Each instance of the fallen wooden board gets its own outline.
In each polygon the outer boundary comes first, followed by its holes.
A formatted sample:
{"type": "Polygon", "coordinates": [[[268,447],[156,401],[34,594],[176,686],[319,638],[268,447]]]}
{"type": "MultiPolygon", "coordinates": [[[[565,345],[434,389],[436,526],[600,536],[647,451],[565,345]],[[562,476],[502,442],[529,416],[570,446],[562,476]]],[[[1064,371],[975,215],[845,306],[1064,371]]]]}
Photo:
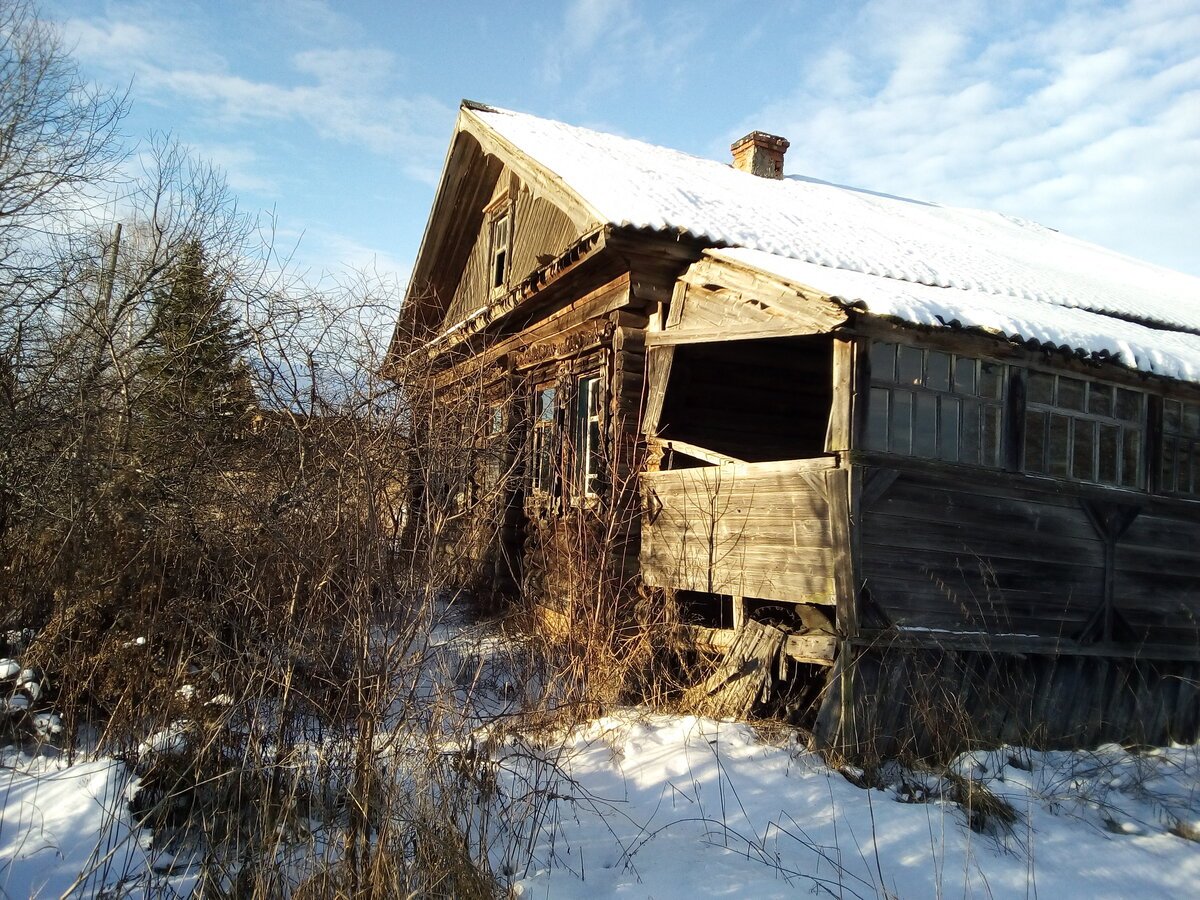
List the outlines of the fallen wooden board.
{"type": "Polygon", "coordinates": [[[774,627],[748,619],[737,632],[716,672],[702,684],[690,690],[686,699],[686,707],[701,715],[716,718],[746,718],[756,702],[769,691],[776,661],[786,638],[786,633],[774,627]]]}

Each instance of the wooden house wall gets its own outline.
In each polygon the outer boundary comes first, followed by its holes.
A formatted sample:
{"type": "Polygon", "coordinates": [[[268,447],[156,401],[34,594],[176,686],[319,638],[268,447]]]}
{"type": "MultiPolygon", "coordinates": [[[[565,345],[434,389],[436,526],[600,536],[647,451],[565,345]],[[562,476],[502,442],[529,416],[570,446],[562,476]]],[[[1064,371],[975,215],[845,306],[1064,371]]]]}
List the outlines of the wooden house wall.
{"type": "Polygon", "coordinates": [[[937,629],[1074,638],[1084,629],[1103,595],[1105,564],[1103,543],[1076,497],[1058,495],[1035,482],[1003,483],[973,476],[969,469],[922,471],[916,467],[902,470],[867,468],[865,478],[891,479],[883,494],[861,510],[861,579],[871,603],[887,618],[881,624],[937,629]]]}
{"type": "Polygon", "coordinates": [[[884,617],[883,625],[1133,645],[1147,650],[1196,647],[1200,614],[1200,519],[1189,504],[1152,499],[1118,491],[1069,491],[1048,480],[956,470],[922,470],[916,467],[901,469],[866,467],[864,483],[884,479],[890,482],[861,508],[860,570],[868,605],[884,617]],[[1096,512],[1108,505],[1133,519],[1109,546],[1096,512]],[[1117,617],[1105,627],[1108,604],[1117,617]]]}
{"type": "Polygon", "coordinates": [[[1113,579],[1113,605],[1120,618],[1114,629],[1118,638],[1146,646],[1189,646],[1200,656],[1200,511],[1195,504],[1164,504],[1165,509],[1151,507],[1142,511],[1116,540],[1113,579]]]}
{"type": "Polygon", "coordinates": [[[644,474],[645,508],[642,530],[642,577],[647,584],[665,588],[797,602],[834,603],[836,598],[833,544],[825,475],[834,465],[830,459],[706,467],[644,474]]]}
{"type": "Polygon", "coordinates": [[[852,758],[875,760],[903,755],[946,759],[970,747],[999,743],[1047,747],[1091,747],[1107,741],[1161,745],[1174,741],[1192,743],[1200,736],[1200,661],[1156,661],[1127,657],[1001,652],[988,648],[965,650],[933,646],[868,646],[850,652],[850,662],[841,661],[814,727],[818,744],[831,747],[852,758]]]}
{"type": "MultiPolygon", "coordinates": [[[[501,195],[507,187],[514,184],[515,200],[512,224],[512,247],[507,281],[510,286],[519,283],[540,266],[539,259],[557,258],[579,235],[569,217],[551,203],[521,185],[506,170],[501,173],[489,204],[501,195]]],[[[487,305],[491,298],[490,279],[490,222],[485,215],[446,314],[445,325],[453,325],[474,311],[487,305]]]]}

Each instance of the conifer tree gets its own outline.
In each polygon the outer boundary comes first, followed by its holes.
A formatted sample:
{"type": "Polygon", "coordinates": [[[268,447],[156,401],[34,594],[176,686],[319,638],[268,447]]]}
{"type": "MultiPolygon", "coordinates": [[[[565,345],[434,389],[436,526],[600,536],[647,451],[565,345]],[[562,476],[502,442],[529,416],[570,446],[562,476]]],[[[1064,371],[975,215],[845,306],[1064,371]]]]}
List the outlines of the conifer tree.
{"type": "Polygon", "coordinates": [[[227,437],[234,432],[252,404],[248,380],[240,355],[246,344],[245,336],[216,277],[208,264],[202,244],[194,238],[185,244],[163,280],[163,287],[152,295],[152,338],[146,364],[148,412],[152,425],[177,429],[206,444],[221,436],[227,437]]]}

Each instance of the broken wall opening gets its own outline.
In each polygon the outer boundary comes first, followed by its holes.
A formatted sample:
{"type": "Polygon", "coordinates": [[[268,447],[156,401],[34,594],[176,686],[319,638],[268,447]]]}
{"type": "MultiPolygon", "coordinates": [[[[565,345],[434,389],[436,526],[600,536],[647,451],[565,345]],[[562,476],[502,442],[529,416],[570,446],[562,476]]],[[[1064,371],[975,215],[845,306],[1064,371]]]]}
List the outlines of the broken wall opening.
{"type": "Polygon", "coordinates": [[[828,334],[778,338],[676,345],[658,430],[661,439],[681,441],[748,462],[812,458],[823,455],[826,431],[832,404],[833,338],[828,334]]]}

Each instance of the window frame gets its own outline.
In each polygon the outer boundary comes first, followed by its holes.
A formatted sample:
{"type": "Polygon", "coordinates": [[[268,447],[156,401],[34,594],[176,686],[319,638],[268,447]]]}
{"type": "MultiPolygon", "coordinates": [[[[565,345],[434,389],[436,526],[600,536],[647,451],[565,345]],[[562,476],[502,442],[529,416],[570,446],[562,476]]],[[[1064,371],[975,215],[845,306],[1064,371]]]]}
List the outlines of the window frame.
{"type": "Polygon", "coordinates": [[[556,382],[548,380],[535,383],[532,391],[530,409],[530,432],[527,483],[530,497],[553,498],[558,483],[560,447],[558,422],[560,397],[556,382]]]}
{"type": "Polygon", "coordinates": [[[1200,399],[1192,400],[1175,397],[1163,397],[1160,425],[1161,443],[1155,462],[1159,490],[1164,494],[1182,499],[1200,500],[1200,399]],[[1190,469],[1189,487],[1181,487],[1181,467],[1190,469]],[[1169,464],[1171,478],[1167,478],[1169,464]]]}
{"type": "Polygon", "coordinates": [[[1022,440],[1019,455],[1019,471],[1028,475],[1127,490],[1146,491],[1148,482],[1147,443],[1150,428],[1150,395],[1145,391],[1101,379],[1090,378],[1073,373],[1026,367],[1026,386],[1020,411],[1022,440]],[[1034,416],[1042,416],[1042,462],[1035,467],[1029,457],[1034,416]],[[1081,427],[1091,434],[1091,464],[1089,473],[1077,473],[1076,468],[1080,461],[1081,427]],[[1104,449],[1106,432],[1113,435],[1111,443],[1114,454],[1111,478],[1105,478],[1104,449]],[[1061,421],[1062,460],[1055,461],[1051,456],[1055,441],[1055,427],[1061,421]],[[1064,380],[1068,384],[1081,386],[1078,402],[1062,399],[1064,380]],[[1123,402],[1128,403],[1130,397],[1137,397],[1139,409],[1134,417],[1118,414],[1123,402]],[[1093,396],[1108,393],[1107,412],[1097,411],[1092,401],[1093,396]],[[1035,393],[1035,382],[1049,382],[1050,398],[1045,400],[1035,393]],[[1126,461],[1131,447],[1135,449],[1137,458],[1131,466],[1126,461]],[[1061,462],[1063,469],[1054,471],[1055,462],[1061,462]],[[1131,469],[1133,482],[1126,480],[1131,469]]]}
{"type": "MultiPolygon", "coordinates": [[[[865,408],[856,417],[854,450],[935,465],[960,465],[1115,490],[1200,499],[1200,457],[1192,456],[1191,494],[1178,490],[1179,480],[1167,482],[1166,471],[1173,433],[1163,427],[1158,409],[1173,400],[1140,384],[1108,379],[1075,370],[1061,370],[1018,358],[998,358],[981,350],[960,352],[958,344],[905,341],[894,335],[861,335],[858,394],[866,398],[865,408]],[[958,403],[959,428],[956,453],[947,453],[942,445],[943,398],[961,398],[954,379],[959,360],[975,360],[976,383],[987,365],[999,367],[999,397],[976,392],[974,400],[994,405],[999,415],[988,430],[996,456],[990,461],[982,461],[984,421],[980,421],[980,459],[963,453],[962,402],[958,403]],[[1067,467],[1051,471],[1048,463],[1039,469],[1027,456],[1031,430],[1042,415],[1048,441],[1051,415],[1071,417],[1064,449],[1067,467]],[[892,432],[896,392],[906,392],[912,404],[908,414],[910,444],[897,446],[892,432]],[[916,448],[918,394],[927,394],[925,416],[935,424],[925,448],[916,448]],[[943,384],[929,387],[929,360],[932,354],[949,358],[949,377],[938,371],[943,384]],[[891,372],[880,373],[877,345],[891,345],[891,372]],[[1060,380],[1066,382],[1078,397],[1058,408],[1060,380]],[[1053,386],[1052,403],[1038,397],[1037,385],[1049,378],[1053,386]],[[901,351],[920,360],[919,379],[917,368],[902,369],[901,351]],[[1115,462],[1104,464],[1104,449],[1115,441],[1115,462]],[[1088,455],[1086,435],[1093,435],[1088,469],[1076,469],[1088,455]],[[880,412],[880,397],[886,394],[886,409],[880,412]],[[1139,402],[1134,416],[1130,402],[1139,402]],[[1093,406],[1093,394],[1101,401],[1093,406]]],[[[1180,451],[1173,465],[1188,465],[1187,453],[1200,454],[1199,433],[1180,451]]],[[[1174,399],[1181,410],[1189,405],[1200,411],[1200,401],[1174,399]]]]}
{"type": "Polygon", "coordinates": [[[905,343],[870,338],[867,348],[870,372],[867,407],[859,447],[869,452],[954,465],[965,465],[994,470],[1005,468],[1005,409],[1009,402],[1010,367],[1003,363],[983,357],[905,343]],[[917,449],[918,417],[932,415],[932,452],[917,449]],[[963,453],[967,435],[973,435],[974,456],[963,453]],[[932,360],[945,359],[944,371],[934,374],[932,360]],[[901,420],[907,419],[907,441],[899,439],[901,420]],[[947,413],[953,409],[954,429],[947,429],[947,413]],[[882,420],[878,418],[881,398],[887,400],[882,420]],[[987,382],[995,388],[994,395],[982,388],[987,382]],[[953,432],[953,455],[946,447],[953,432]],[[973,431],[967,427],[972,415],[976,419],[973,431]],[[875,348],[890,348],[886,353],[878,353],[875,348]],[[904,415],[896,415],[902,407],[908,408],[904,415]],[[986,371],[987,367],[996,367],[995,373],[986,371]],[[883,447],[876,441],[882,433],[883,447]]]}
{"type": "Polygon", "coordinates": [[[488,298],[494,299],[505,294],[511,281],[513,239],[515,228],[515,205],[506,191],[485,208],[488,238],[488,248],[486,273],[488,298]]]}
{"type": "Polygon", "coordinates": [[[573,445],[571,449],[572,500],[586,500],[597,497],[604,438],[602,413],[604,389],[601,370],[593,370],[576,376],[574,382],[571,429],[573,445]]]}

